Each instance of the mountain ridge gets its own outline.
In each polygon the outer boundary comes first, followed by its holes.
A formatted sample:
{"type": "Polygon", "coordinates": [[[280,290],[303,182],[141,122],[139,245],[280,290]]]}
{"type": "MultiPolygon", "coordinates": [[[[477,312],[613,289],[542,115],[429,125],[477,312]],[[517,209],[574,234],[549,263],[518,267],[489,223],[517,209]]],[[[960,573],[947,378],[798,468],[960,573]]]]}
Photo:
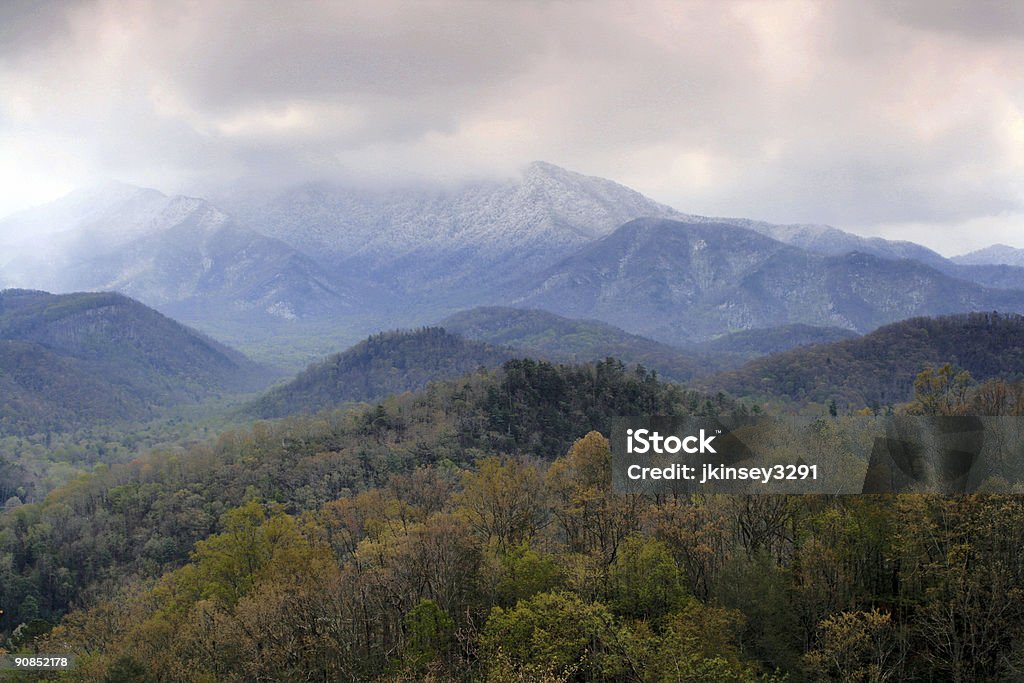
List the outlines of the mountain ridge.
{"type": "Polygon", "coordinates": [[[462,311],[439,321],[438,326],[469,339],[514,348],[537,357],[558,362],[591,362],[613,357],[630,364],[640,364],[664,378],[676,381],[686,381],[698,376],[740,364],[744,358],[730,354],[712,353],[677,347],[627,332],[610,324],[595,320],[570,319],[544,310],[493,306],[485,306],[462,311]]]}
{"type": "Polygon", "coordinates": [[[514,300],[517,306],[542,308],[571,317],[594,317],[661,341],[677,344],[698,341],[731,331],[795,323],[843,327],[863,332],[903,318],[980,310],[1024,311],[1024,291],[988,289],[950,276],[914,260],[895,261],[857,252],[836,256],[816,255],[738,226],[638,218],[545,271],[539,283],[523,282],[524,291],[514,300]]]}
{"type": "Polygon", "coordinates": [[[112,288],[265,358],[285,354],[299,365],[332,347],[333,339],[357,340],[374,330],[426,325],[461,310],[485,305],[542,308],[574,318],[595,318],[671,345],[687,344],[734,332],[794,324],[855,329],[861,332],[907,316],[968,310],[1017,309],[1015,290],[1024,290],[1024,268],[1010,265],[973,265],[951,261],[917,244],[856,236],[828,226],[809,224],[779,225],[748,219],[723,219],[685,214],[613,181],[573,172],[545,162],[534,162],[515,179],[481,181],[460,186],[425,186],[374,190],[325,183],[305,185],[257,198],[237,194],[229,212],[197,197],[168,197],[156,191],[115,184],[98,193],[78,192],[43,208],[0,221],[0,254],[0,282],[62,292],[112,288]],[[706,232],[717,262],[692,258],[689,244],[648,245],[647,254],[662,281],[652,278],[603,282],[600,297],[558,284],[558,277],[573,279],[581,272],[558,273],[559,264],[582,264],[633,219],[674,220],[706,232]],[[660,315],[668,302],[678,302],[687,287],[704,291],[692,324],[670,319],[662,326],[631,314],[631,309],[660,315]],[[750,264],[737,269],[736,258],[714,233],[730,234],[750,264]],[[51,234],[53,244],[36,249],[12,232],[51,234]],[[720,282],[710,291],[699,279],[734,277],[732,296],[720,282]],[[689,280],[671,271],[694,267],[689,280]]]}
{"type": "Polygon", "coordinates": [[[861,337],[854,339],[793,349],[754,360],[740,368],[698,380],[700,387],[726,391],[733,396],[787,398],[799,403],[835,400],[844,407],[857,408],[898,404],[912,399],[914,378],[927,366],[938,366],[948,363],[967,370],[978,380],[1000,377],[1014,379],[1024,376],[1024,315],[999,313],[972,313],[950,316],[913,318],[883,326],[861,337]]]}
{"type": "Polygon", "coordinates": [[[115,293],[84,293],[56,295],[38,291],[11,289],[0,291],[0,344],[3,348],[0,376],[5,389],[0,394],[0,429],[10,434],[71,428],[96,420],[114,421],[148,418],[167,407],[182,403],[195,403],[209,397],[251,391],[266,385],[276,372],[254,363],[239,353],[123,295],[115,293]]]}
{"type": "Polygon", "coordinates": [[[388,395],[421,389],[432,381],[451,379],[473,372],[482,367],[493,368],[518,355],[514,350],[464,339],[439,327],[426,327],[415,330],[384,332],[373,335],[344,351],[333,354],[309,367],[289,381],[273,388],[249,404],[245,411],[264,419],[299,413],[312,413],[347,402],[359,402],[383,398],[388,395]]]}
{"type": "Polygon", "coordinates": [[[1024,267],[1024,249],[1012,247],[1004,244],[995,244],[987,247],[954,257],[949,260],[961,265],[988,265],[1024,267]]]}

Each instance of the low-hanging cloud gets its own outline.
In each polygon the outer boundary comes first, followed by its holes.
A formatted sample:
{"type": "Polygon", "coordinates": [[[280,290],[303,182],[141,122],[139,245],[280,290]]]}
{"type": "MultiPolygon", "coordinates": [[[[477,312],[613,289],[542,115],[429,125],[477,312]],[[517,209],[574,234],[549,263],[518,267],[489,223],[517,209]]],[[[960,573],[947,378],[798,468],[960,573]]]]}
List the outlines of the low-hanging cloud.
{"type": "Polygon", "coordinates": [[[948,251],[1015,239],[1024,201],[1024,12],[1011,3],[890,2],[521,2],[282,3],[268,2],[15,2],[0,8],[0,181],[11,191],[3,211],[102,176],[192,193],[236,183],[281,185],[317,179],[378,183],[505,174],[536,158],[625,182],[684,211],[792,222],[815,222],[898,238],[902,226],[934,226],[929,243],[948,251]],[[980,221],[990,228],[966,239],[958,228],[980,221]]]}

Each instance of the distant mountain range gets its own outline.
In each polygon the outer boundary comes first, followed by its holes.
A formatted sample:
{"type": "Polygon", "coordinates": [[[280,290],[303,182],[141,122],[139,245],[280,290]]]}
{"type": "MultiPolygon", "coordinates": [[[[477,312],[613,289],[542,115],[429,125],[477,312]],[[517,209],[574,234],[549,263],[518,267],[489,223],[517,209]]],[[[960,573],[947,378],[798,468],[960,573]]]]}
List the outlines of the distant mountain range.
{"type": "Polygon", "coordinates": [[[409,187],[385,191],[361,190],[323,185],[306,185],[262,200],[245,197],[227,199],[228,206],[249,226],[343,270],[366,276],[418,301],[431,300],[441,291],[447,299],[478,304],[481,291],[500,291],[512,277],[537,271],[638,216],[681,216],[678,212],[617,183],[575,173],[538,161],[527,167],[519,179],[473,183],[459,188],[409,187]]]}
{"type": "Polygon", "coordinates": [[[1024,249],[1016,248],[1001,244],[996,244],[970,253],[952,258],[953,262],[964,265],[1000,265],[1024,267],[1024,249]]]}
{"type": "Polygon", "coordinates": [[[1024,311],[1024,291],[991,289],[952,277],[917,261],[888,259],[858,252],[835,256],[823,256],[794,247],[741,227],[722,223],[690,223],[661,219],[637,219],[587,246],[544,272],[537,282],[524,283],[527,293],[515,301],[519,305],[542,308],[572,317],[594,317],[647,336],[670,343],[697,342],[727,332],[793,323],[839,327],[865,332],[892,321],[915,316],[986,310],[1024,311]]]}
{"type": "Polygon", "coordinates": [[[362,303],[354,286],[335,275],[329,275],[311,258],[276,240],[246,228],[204,200],[185,197],[168,197],[152,190],[115,185],[67,197],[38,211],[17,215],[0,223],[0,234],[24,236],[17,244],[8,244],[7,262],[0,266],[5,285],[42,287],[57,291],[119,291],[177,317],[211,319],[221,316],[243,317],[254,324],[343,313],[362,303]]]}
{"type": "Polygon", "coordinates": [[[950,363],[968,371],[977,380],[999,377],[1018,379],[1024,377],[1024,316],[976,313],[935,318],[916,318],[884,326],[862,337],[830,343],[797,348],[754,360],[741,368],[701,379],[697,383],[706,389],[723,390],[733,395],[758,398],[787,398],[799,403],[836,401],[840,406],[854,408],[895,405],[913,398],[913,381],[924,367],[950,363]]]}
{"type": "Polygon", "coordinates": [[[495,367],[512,358],[531,358],[566,363],[593,362],[614,358],[631,366],[641,365],[667,379],[681,382],[737,367],[750,358],[774,350],[856,335],[848,331],[797,326],[727,336],[708,344],[706,349],[682,349],[633,334],[599,321],[574,320],[544,311],[497,307],[481,307],[450,316],[433,327],[374,335],[346,350],[311,365],[292,380],[274,388],[252,403],[247,412],[265,418],[314,412],[348,402],[368,401],[424,387],[428,382],[462,376],[482,367],[495,367]]]}
{"type": "Polygon", "coordinates": [[[216,395],[256,390],[267,385],[276,374],[248,360],[245,356],[118,293],[54,295],[38,291],[0,290],[0,433],[25,433],[72,428],[99,421],[151,418],[162,408],[181,403],[193,403],[216,395]]]}
{"type": "Polygon", "coordinates": [[[202,200],[121,185],[106,185],[0,221],[0,285],[51,289],[55,291],[117,290],[264,357],[292,353],[301,341],[311,350],[358,339],[376,330],[431,324],[458,311],[485,305],[541,309],[569,317],[597,320],[673,345],[688,345],[747,330],[795,325],[842,328],[861,333],[906,317],[983,310],[1024,311],[1024,269],[1010,248],[996,247],[952,260],[914,243],[861,237],[822,225],[777,225],[746,219],[721,219],[684,214],[618,184],[537,161],[514,180],[480,182],[457,187],[410,187],[385,191],[310,184],[275,194],[229,193],[219,200],[226,210],[202,200]]]}

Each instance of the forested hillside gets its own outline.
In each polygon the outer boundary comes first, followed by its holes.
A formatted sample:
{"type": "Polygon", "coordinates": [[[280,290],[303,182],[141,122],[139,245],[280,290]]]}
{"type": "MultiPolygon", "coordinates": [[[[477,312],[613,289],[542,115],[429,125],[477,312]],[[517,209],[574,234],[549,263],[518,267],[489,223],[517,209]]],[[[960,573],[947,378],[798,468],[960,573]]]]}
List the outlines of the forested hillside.
{"type": "Polygon", "coordinates": [[[935,318],[917,318],[885,326],[860,338],[799,348],[755,360],[741,368],[701,380],[704,386],[728,392],[736,396],[788,398],[799,403],[836,401],[840,407],[886,406],[906,402],[913,396],[915,378],[922,368],[950,363],[969,372],[977,381],[995,377],[1016,378],[1024,377],[1024,317],[1012,314],[975,313],[935,318]]]}
{"type": "Polygon", "coordinates": [[[72,429],[99,421],[144,419],[156,416],[161,408],[181,403],[189,403],[230,392],[251,391],[268,383],[273,375],[240,354],[120,294],[90,293],[59,295],[23,290],[0,291],[0,434],[25,434],[72,429]]]}
{"type": "Polygon", "coordinates": [[[680,381],[739,365],[744,357],[737,354],[682,349],[633,334],[599,321],[571,319],[542,310],[501,307],[479,307],[450,316],[438,324],[446,329],[470,339],[516,348],[548,359],[566,362],[583,362],[612,357],[631,363],[636,363],[657,371],[664,378],[680,381]]]}
{"type": "MultiPolygon", "coordinates": [[[[665,500],[610,492],[607,421],[620,414],[742,414],[744,407],[665,384],[614,361],[576,367],[514,359],[497,371],[484,371],[365,407],[261,424],[183,453],[165,452],[97,472],[55,492],[43,503],[21,506],[0,515],[0,602],[8,612],[0,624],[12,647],[74,652],[81,658],[70,680],[165,680],[541,681],[1006,680],[1024,643],[1024,571],[1015,559],[1024,537],[1024,506],[1013,496],[840,498],[699,496],[665,500]]],[[[1022,386],[992,382],[956,395],[961,404],[934,404],[941,410],[1021,414],[1024,409],[1022,386]]]]}
{"type": "Polygon", "coordinates": [[[696,348],[719,354],[736,354],[749,357],[781,352],[792,348],[832,342],[855,338],[859,336],[857,332],[845,328],[833,327],[822,327],[800,324],[792,324],[775,327],[747,330],[725,334],[697,345],[696,348]]]}
{"type": "Polygon", "coordinates": [[[513,350],[466,340],[437,327],[408,331],[399,331],[376,334],[345,351],[313,365],[289,382],[273,389],[253,403],[249,410],[252,414],[266,418],[302,413],[311,413],[343,403],[365,401],[424,387],[430,381],[457,377],[483,367],[495,367],[514,356],[513,350]]]}
{"type": "Polygon", "coordinates": [[[249,432],[227,432],[213,444],[192,448],[188,453],[160,452],[125,465],[117,465],[57,490],[42,504],[22,506],[0,520],[0,604],[33,606],[29,614],[7,611],[13,620],[37,615],[52,620],[99,580],[153,576],[184,561],[194,544],[220,528],[218,520],[225,511],[253,498],[282,504],[289,513],[315,509],[339,497],[347,497],[382,484],[391,474],[412,472],[417,466],[435,464],[447,469],[466,467],[483,454],[513,454],[550,459],[565,453],[575,437],[594,429],[605,429],[615,415],[642,413],[674,414],[731,411],[732,404],[694,394],[612,361],[589,366],[560,366],[527,360],[512,360],[499,369],[435,384],[421,393],[392,398],[374,407],[289,419],[272,426],[260,422],[249,432]]]}

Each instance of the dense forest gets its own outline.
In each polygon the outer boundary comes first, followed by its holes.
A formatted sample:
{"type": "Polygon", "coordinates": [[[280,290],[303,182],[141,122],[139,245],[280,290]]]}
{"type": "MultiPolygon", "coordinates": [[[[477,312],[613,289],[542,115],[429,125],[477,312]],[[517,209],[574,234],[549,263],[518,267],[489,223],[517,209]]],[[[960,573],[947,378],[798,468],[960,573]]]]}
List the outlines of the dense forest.
{"type": "MultiPolygon", "coordinates": [[[[51,493],[43,503],[20,506],[0,521],[0,599],[5,605],[35,603],[42,618],[53,619],[98,581],[109,580],[111,573],[153,575],[185,559],[193,544],[215,531],[222,512],[255,496],[264,501],[283,503],[289,512],[314,509],[331,500],[379,485],[393,472],[407,471],[421,464],[447,463],[452,467],[467,467],[485,454],[519,454],[551,460],[567,450],[575,435],[605,427],[612,416],[635,412],[676,413],[732,410],[725,398],[712,400],[659,382],[643,369],[630,370],[616,360],[589,366],[560,366],[524,360],[509,362],[500,370],[480,372],[455,381],[437,383],[420,393],[393,397],[375,406],[287,419],[275,424],[258,423],[250,430],[225,432],[216,441],[187,450],[159,450],[129,463],[104,467],[51,493]]],[[[18,610],[8,610],[8,618],[19,619],[18,610]]]]}
{"type": "Polygon", "coordinates": [[[161,417],[144,421],[98,421],[78,428],[21,435],[0,435],[0,502],[9,506],[21,503],[41,501],[54,488],[67,483],[98,466],[124,463],[146,454],[155,448],[180,450],[196,443],[207,441],[226,429],[247,424],[251,421],[238,413],[239,405],[247,399],[245,395],[221,400],[208,400],[196,405],[178,406],[168,410],[161,417]]]}
{"type": "Polygon", "coordinates": [[[739,354],[746,358],[777,353],[797,347],[815,345],[856,338],[858,333],[847,328],[813,326],[804,324],[789,324],[775,327],[740,331],[722,335],[711,340],[696,345],[697,348],[717,353],[739,354]]]}
{"type": "MultiPolygon", "coordinates": [[[[97,471],[55,491],[42,503],[18,506],[0,516],[0,624],[11,647],[27,651],[71,651],[81,656],[71,681],[316,680],[553,681],[1006,680],[1024,663],[1024,566],[1017,557],[1024,531],[1024,503],[1011,496],[736,497],[644,498],[610,491],[607,421],[615,415],[637,413],[720,415],[745,412],[744,405],[659,382],[650,372],[611,360],[582,367],[516,360],[375,404],[258,424],[182,452],[162,452],[97,471]]],[[[997,380],[979,384],[949,364],[919,372],[909,413],[1024,413],[1023,387],[997,380]]]]}
{"type": "Polygon", "coordinates": [[[516,355],[510,349],[467,340],[438,327],[428,327],[416,330],[387,332],[374,335],[343,352],[334,354],[322,361],[311,365],[291,381],[273,389],[253,403],[249,410],[252,415],[265,418],[278,417],[299,413],[313,413],[324,408],[344,403],[374,400],[389,395],[423,388],[430,381],[457,377],[483,367],[496,367],[516,355]]]}
{"type": "Polygon", "coordinates": [[[737,396],[789,400],[799,404],[836,402],[840,408],[884,407],[901,404],[912,399],[915,378],[922,368],[950,363],[970,373],[973,378],[980,380],[997,377],[1016,379],[1024,377],[1024,316],[994,313],[971,313],[937,318],[916,318],[885,326],[859,338],[798,348],[751,361],[742,368],[702,379],[698,384],[737,396]]]}
{"type": "MultiPolygon", "coordinates": [[[[642,364],[666,379],[682,381],[738,366],[752,355],[745,347],[741,353],[704,349],[684,349],[626,332],[609,324],[592,320],[571,319],[538,309],[520,309],[504,307],[479,307],[447,317],[439,325],[466,338],[519,349],[532,356],[560,362],[588,362],[612,356],[631,364],[642,364]]],[[[792,337],[783,331],[772,335],[781,344],[792,337]]]]}
{"type": "Polygon", "coordinates": [[[253,391],[268,385],[276,373],[249,361],[246,357],[122,295],[110,293],[51,294],[24,290],[0,290],[0,435],[19,435],[74,430],[105,421],[148,420],[161,416],[169,406],[194,403],[231,393],[253,391]]]}

